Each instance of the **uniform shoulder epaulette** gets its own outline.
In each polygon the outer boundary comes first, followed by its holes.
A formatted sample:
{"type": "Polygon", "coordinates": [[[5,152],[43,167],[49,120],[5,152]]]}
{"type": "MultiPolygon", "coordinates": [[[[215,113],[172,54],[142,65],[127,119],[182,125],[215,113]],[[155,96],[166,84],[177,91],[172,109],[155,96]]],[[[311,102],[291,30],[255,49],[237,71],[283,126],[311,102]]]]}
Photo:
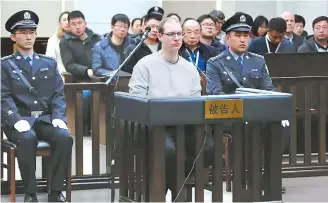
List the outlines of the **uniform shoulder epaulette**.
{"type": "Polygon", "coordinates": [[[214,61],[218,60],[224,57],[224,54],[222,53],[218,55],[210,58],[209,60],[214,61]]]}
{"type": "Polygon", "coordinates": [[[249,54],[250,55],[264,60],[264,56],[250,52],[248,52],[249,54]]]}
{"type": "Polygon", "coordinates": [[[55,60],[55,58],[48,56],[47,56],[43,54],[37,54],[38,56],[44,58],[52,60],[55,60]]]}
{"type": "Polygon", "coordinates": [[[15,57],[12,55],[7,55],[9,56],[2,57],[1,60],[2,61],[15,57]]]}

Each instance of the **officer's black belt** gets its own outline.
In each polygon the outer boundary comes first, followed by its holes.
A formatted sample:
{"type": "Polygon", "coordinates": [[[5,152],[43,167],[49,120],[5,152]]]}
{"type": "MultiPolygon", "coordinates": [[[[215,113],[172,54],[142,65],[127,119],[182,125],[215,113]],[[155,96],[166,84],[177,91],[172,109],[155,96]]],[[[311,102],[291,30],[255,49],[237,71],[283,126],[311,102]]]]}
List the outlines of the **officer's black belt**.
{"type": "Polygon", "coordinates": [[[31,112],[26,112],[20,113],[21,116],[26,117],[30,117],[39,118],[41,116],[48,115],[51,113],[47,111],[29,111],[31,112]]]}

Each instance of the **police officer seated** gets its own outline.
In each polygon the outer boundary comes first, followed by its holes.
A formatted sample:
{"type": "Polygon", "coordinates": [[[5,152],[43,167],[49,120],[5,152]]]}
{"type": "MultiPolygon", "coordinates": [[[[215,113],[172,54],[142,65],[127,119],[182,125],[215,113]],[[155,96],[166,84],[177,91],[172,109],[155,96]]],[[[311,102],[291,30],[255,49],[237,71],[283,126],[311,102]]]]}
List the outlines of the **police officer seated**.
{"type": "MultiPolygon", "coordinates": [[[[250,30],[253,23],[252,17],[244,13],[237,13],[226,21],[222,26],[222,30],[226,32],[226,38],[229,49],[226,50],[219,55],[208,60],[206,74],[208,78],[206,88],[207,94],[211,95],[228,94],[234,94],[236,89],[239,87],[251,88],[264,90],[275,91],[275,87],[273,86],[271,78],[263,56],[258,55],[247,51],[250,39],[250,30]]],[[[286,144],[288,144],[290,135],[288,126],[290,122],[286,120],[281,122],[283,129],[282,135],[283,137],[283,149],[285,149],[286,144]]],[[[232,125],[231,123],[223,127],[223,131],[231,135],[232,125]]],[[[207,130],[212,133],[213,129],[209,125],[207,130]]]]}
{"type": "Polygon", "coordinates": [[[71,156],[73,140],[67,129],[66,120],[66,103],[64,95],[64,85],[60,75],[57,69],[56,61],[46,56],[35,53],[33,49],[37,33],[36,30],[39,19],[37,15],[33,12],[28,10],[23,10],[12,15],[7,21],[5,27],[7,31],[11,33],[10,38],[16,43],[18,51],[12,55],[5,57],[1,59],[1,115],[2,117],[1,122],[4,132],[9,140],[17,145],[17,157],[25,192],[24,202],[38,202],[36,194],[37,190],[36,177],[35,173],[36,169],[36,151],[39,139],[47,142],[51,145],[52,153],[52,164],[51,191],[48,196],[48,202],[65,202],[66,200],[61,192],[64,188],[64,184],[71,156]]]}

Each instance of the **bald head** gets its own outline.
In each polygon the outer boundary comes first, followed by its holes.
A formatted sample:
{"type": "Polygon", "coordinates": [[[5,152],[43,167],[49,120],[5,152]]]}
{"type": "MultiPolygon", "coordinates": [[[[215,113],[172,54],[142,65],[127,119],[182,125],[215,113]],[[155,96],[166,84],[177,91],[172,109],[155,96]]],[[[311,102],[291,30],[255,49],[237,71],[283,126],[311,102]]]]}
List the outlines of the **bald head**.
{"type": "Polygon", "coordinates": [[[294,30],[295,26],[295,14],[294,14],[291,12],[285,11],[287,12],[282,12],[284,13],[280,16],[286,21],[287,27],[287,29],[286,30],[287,34],[292,34],[294,30]]]}
{"type": "Polygon", "coordinates": [[[199,22],[197,20],[193,19],[186,19],[183,24],[182,27],[184,29],[188,29],[190,27],[199,27],[199,29],[201,28],[199,22]]]}
{"type": "Polygon", "coordinates": [[[182,26],[183,32],[185,33],[183,39],[185,46],[191,49],[192,50],[196,47],[197,47],[200,40],[201,34],[201,27],[199,23],[199,22],[194,19],[190,18],[185,20],[182,26]]]}

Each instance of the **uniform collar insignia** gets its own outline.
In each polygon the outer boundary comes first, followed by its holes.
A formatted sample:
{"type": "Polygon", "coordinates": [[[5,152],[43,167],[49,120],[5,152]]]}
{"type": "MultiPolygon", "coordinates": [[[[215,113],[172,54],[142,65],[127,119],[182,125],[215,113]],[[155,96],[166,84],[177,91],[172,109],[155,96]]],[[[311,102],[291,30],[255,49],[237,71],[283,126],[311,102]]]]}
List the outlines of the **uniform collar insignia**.
{"type": "Polygon", "coordinates": [[[16,56],[16,59],[21,59],[21,56],[17,55],[19,56],[16,56]]]}
{"type": "Polygon", "coordinates": [[[249,59],[249,56],[248,55],[244,56],[247,58],[245,59],[249,59]]]}
{"type": "Polygon", "coordinates": [[[35,55],[36,60],[37,59],[39,59],[41,58],[37,55],[35,55]]]}
{"type": "Polygon", "coordinates": [[[227,56],[226,59],[229,60],[232,58],[229,56],[227,56]]]}

